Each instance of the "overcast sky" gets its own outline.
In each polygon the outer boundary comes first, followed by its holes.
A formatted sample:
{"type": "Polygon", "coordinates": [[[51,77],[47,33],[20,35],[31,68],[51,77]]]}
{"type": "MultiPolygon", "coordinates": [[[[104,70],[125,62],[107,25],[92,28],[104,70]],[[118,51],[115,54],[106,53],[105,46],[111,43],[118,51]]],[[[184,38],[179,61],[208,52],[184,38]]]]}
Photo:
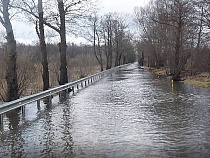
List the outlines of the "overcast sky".
{"type": "Polygon", "coordinates": [[[133,13],[134,7],[145,6],[145,4],[150,0],[101,0],[101,5],[102,3],[101,11],[99,11],[103,13],[116,12],[123,12],[131,14],[133,13]]]}
{"type": "MultiPolygon", "coordinates": [[[[149,0],[100,0],[100,9],[99,13],[101,14],[105,14],[110,12],[114,12],[125,13],[133,14],[134,7],[145,6],[146,2],[147,4],[149,0]]],[[[15,22],[13,21],[12,23],[16,40],[19,42],[29,43],[33,43],[38,40],[35,32],[34,25],[25,24],[27,23],[25,22],[15,22]]],[[[76,40],[69,37],[66,39],[68,40],[72,40],[78,44],[81,42],[83,42],[85,41],[81,39],[83,38],[80,38],[76,40]]],[[[5,30],[0,29],[1,31],[1,32],[5,30]]],[[[68,42],[70,41],[66,41],[68,42]]]]}

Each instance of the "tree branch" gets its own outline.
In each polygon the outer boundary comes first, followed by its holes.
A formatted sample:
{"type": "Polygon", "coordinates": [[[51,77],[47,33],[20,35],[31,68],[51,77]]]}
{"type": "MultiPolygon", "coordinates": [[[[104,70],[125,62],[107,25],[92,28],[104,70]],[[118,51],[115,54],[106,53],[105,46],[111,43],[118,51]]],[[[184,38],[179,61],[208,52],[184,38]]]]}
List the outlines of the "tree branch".
{"type": "Polygon", "coordinates": [[[2,17],[0,15],[0,20],[1,24],[5,27],[5,23],[2,17]]]}
{"type": "Polygon", "coordinates": [[[40,38],[40,34],[38,26],[39,28],[38,23],[38,21],[36,21],[36,27],[35,25],[36,32],[38,36],[39,40],[40,38]]]}
{"type": "MultiPolygon", "coordinates": [[[[33,8],[27,3],[23,0],[22,1],[24,4],[28,9],[25,8],[21,6],[14,6],[14,7],[23,11],[33,16],[34,18],[39,19],[39,16],[37,15],[33,12],[33,8]]],[[[60,33],[60,29],[54,26],[45,20],[48,20],[45,18],[44,20],[44,24],[57,32],[60,33]]]]}

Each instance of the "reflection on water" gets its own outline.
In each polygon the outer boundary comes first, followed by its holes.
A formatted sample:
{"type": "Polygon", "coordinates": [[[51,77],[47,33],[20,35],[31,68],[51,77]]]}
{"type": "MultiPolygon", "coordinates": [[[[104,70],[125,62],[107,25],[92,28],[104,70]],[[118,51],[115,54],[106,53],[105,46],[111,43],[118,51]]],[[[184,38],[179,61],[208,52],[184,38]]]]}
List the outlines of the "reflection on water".
{"type": "Polygon", "coordinates": [[[21,115],[19,111],[7,114],[4,120],[4,129],[0,134],[0,157],[69,157],[122,158],[173,157],[207,158],[210,154],[210,106],[209,89],[196,88],[192,86],[181,83],[176,83],[172,86],[169,79],[158,79],[149,72],[140,68],[136,64],[132,64],[125,69],[120,70],[101,81],[81,91],[66,102],[60,101],[55,97],[52,105],[41,105],[38,110],[35,104],[27,105],[25,115],[21,115]],[[58,101],[60,105],[55,105],[58,101]]]}

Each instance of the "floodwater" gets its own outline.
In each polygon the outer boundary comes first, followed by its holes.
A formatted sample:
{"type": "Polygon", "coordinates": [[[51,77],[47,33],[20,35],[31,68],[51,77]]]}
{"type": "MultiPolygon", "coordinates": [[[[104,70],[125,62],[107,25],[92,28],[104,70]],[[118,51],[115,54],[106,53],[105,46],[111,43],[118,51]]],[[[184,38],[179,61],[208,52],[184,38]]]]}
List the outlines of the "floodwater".
{"type": "Polygon", "coordinates": [[[11,113],[4,117],[4,125],[0,135],[0,157],[29,157],[48,157],[53,158],[62,157],[89,158],[183,158],[187,157],[192,158],[205,158],[210,157],[210,89],[197,88],[192,86],[181,83],[176,83],[172,85],[169,79],[158,78],[147,71],[139,68],[137,64],[131,64],[131,65],[82,90],[67,101],[60,104],[58,98],[54,98],[52,106],[41,105],[38,110],[35,103],[27,106],[24,114],[19,114],[11,113]]]}

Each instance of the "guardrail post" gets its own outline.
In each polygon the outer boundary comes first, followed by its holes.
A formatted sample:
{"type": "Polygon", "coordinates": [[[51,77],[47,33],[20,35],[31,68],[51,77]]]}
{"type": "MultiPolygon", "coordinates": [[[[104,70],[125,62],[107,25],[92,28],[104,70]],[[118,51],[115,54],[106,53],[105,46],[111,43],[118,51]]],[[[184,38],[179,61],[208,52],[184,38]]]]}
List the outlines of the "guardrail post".
{"type": "Polygon", "coordinates": [[[49,97],[49,104],[51,105],[52,104],[52,100],[53,96],[51,94],[49,97]]]}
{"type": "Polygon", "coordinates": [[[72,86],[72,92],[74,95],[74,86],[72,86]]]}
{"type": "Polygon", "coordinates": [[[0,114],[0,129],[3,129],[3,114],[0,114]]]}
{"type": "Polygon", "coordinates": [[[81,86],[83,89],[83,82],[81,82],[81,86]]]}
{"type": "Polygon", "coordinates": [[[40,100],[37,100],[37,109],[40,110],[40,100]]]}
{"type": "Polygon", "coordinates": [[[85,88],[87,85],[86,80],[85,82],[85,88]]]}
{"type": "Polygon", "coordinates": [[[77,83],[77,90],[79,90],[79,85],[77,83]]]}
{"type": "Polygon", "coordinates": [[[21,106],[21,109],[22,115],[25,115],[25,106],[21,106]]]}

